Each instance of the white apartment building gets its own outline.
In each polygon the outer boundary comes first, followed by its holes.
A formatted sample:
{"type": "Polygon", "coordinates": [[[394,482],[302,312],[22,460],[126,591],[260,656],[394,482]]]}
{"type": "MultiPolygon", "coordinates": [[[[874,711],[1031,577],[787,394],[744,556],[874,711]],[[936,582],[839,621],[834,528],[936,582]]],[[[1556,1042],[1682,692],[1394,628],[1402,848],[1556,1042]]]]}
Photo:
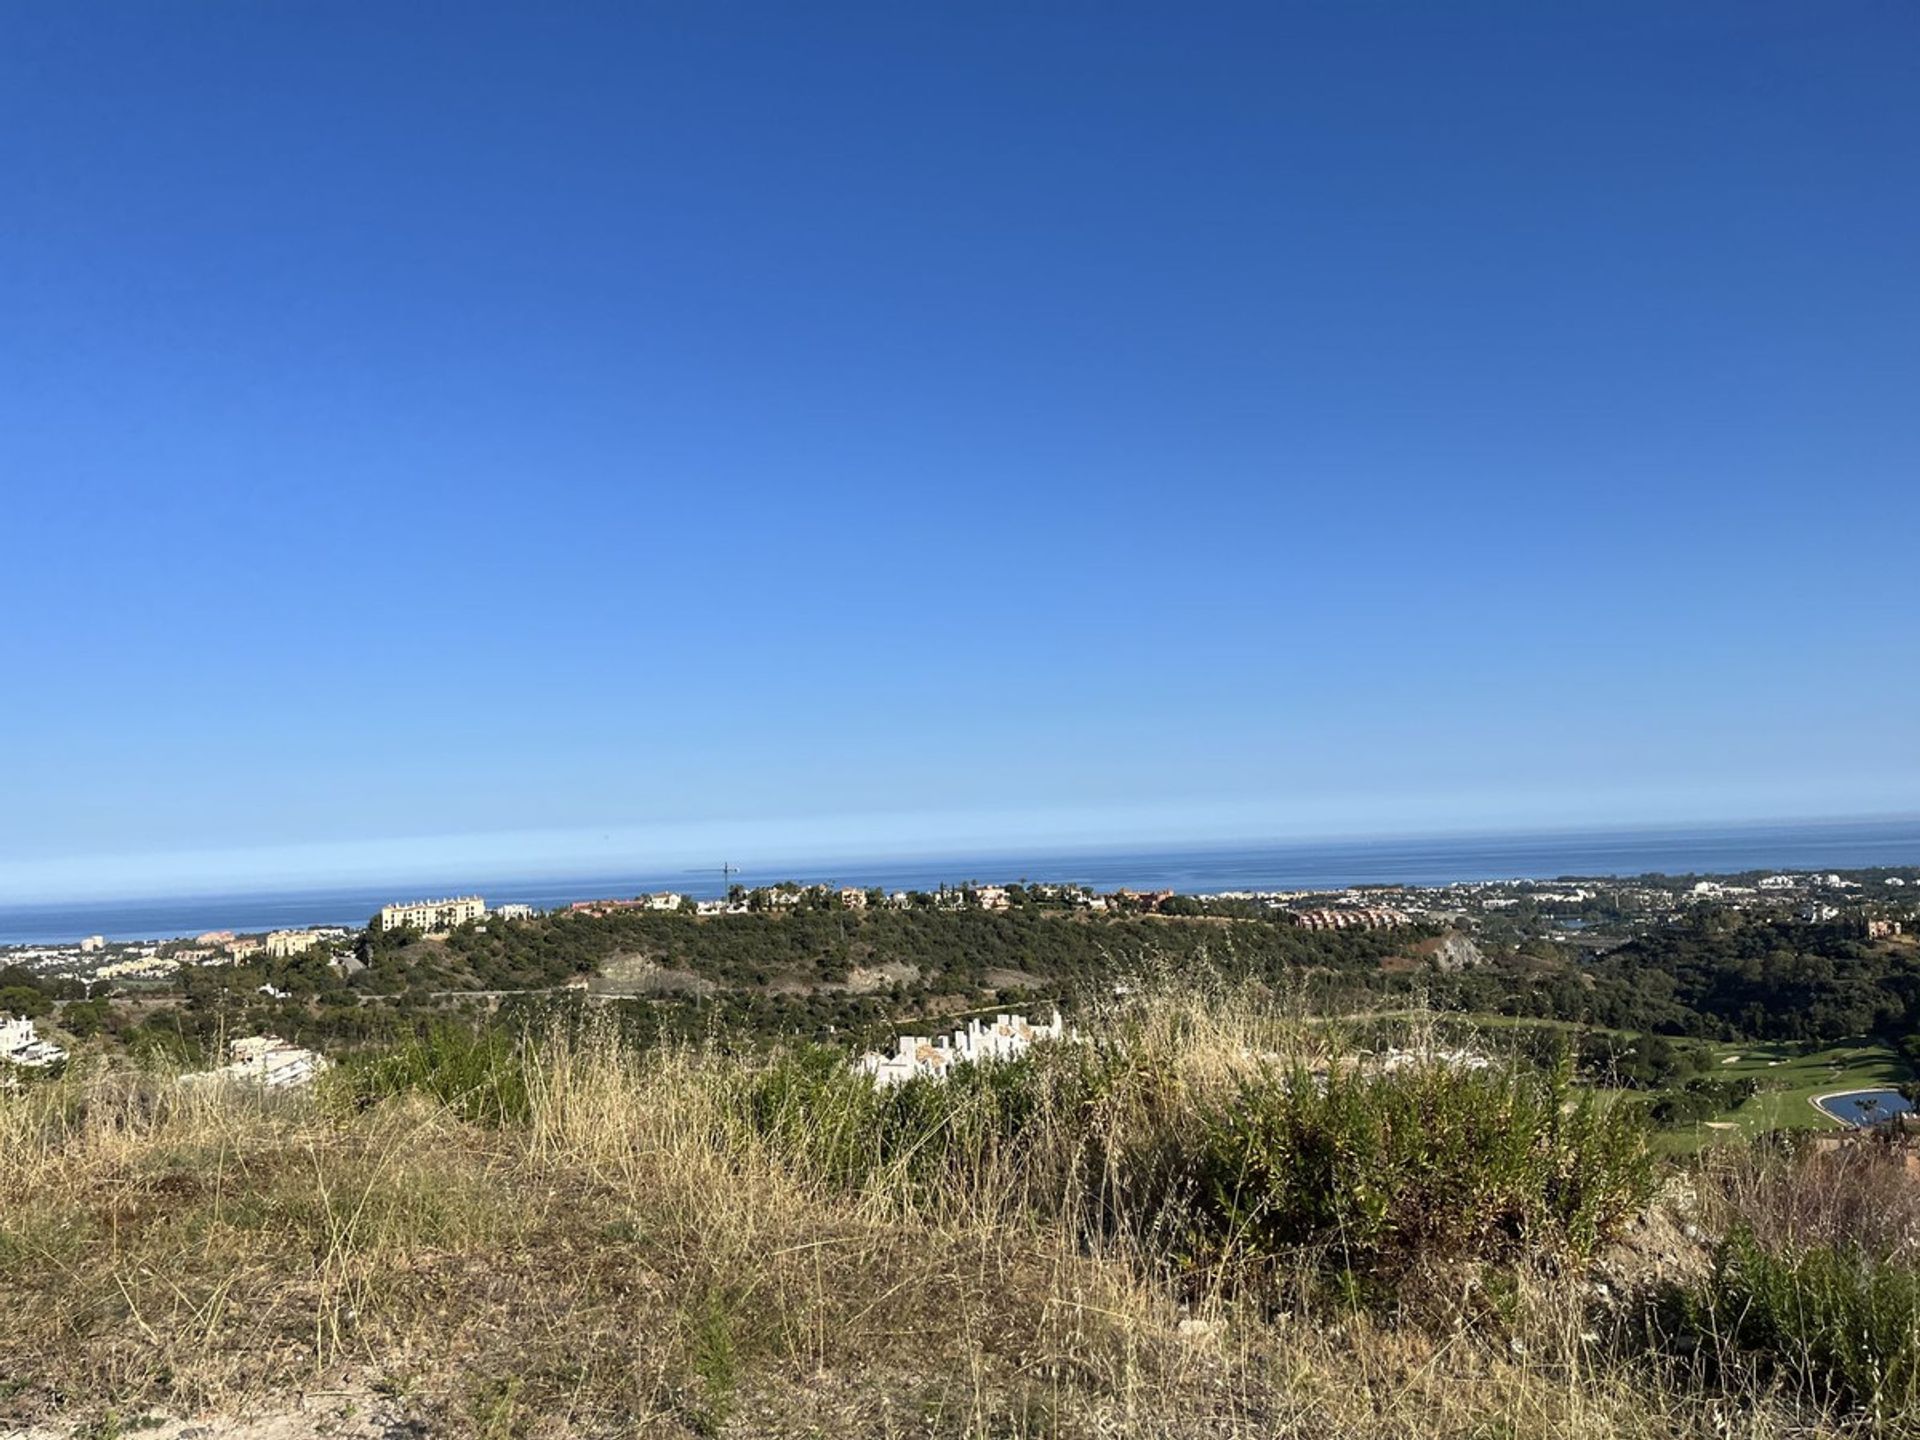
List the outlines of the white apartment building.
{"type": "Polygon", "coordinates": [[[482,918],[486,912],[485,902],[478,895],[454,898],[398,903],[384,906],[378,914],[379,929],[384,932],[408,926],[428,932],[449,929],[469,921],[482,918]]]}
{"type": "Polygon", "coordinates": [[[1065,1032],[1062,1017],[1056,1008],[1047,1024],[1034,1024],[1022,1016],[1002,1012],[989,1026],[976,1019],[946,1035],[935,1038],[910,1035],[898,1036],[894,1053],[870,1052],[860,1057],[855,1067],[881,1086],[898,1085],[918,1076],[942,1080],[958,1064],[989,1062],[1013,1058],[1041,1040],[1059,1040],[1065,1032]]]}

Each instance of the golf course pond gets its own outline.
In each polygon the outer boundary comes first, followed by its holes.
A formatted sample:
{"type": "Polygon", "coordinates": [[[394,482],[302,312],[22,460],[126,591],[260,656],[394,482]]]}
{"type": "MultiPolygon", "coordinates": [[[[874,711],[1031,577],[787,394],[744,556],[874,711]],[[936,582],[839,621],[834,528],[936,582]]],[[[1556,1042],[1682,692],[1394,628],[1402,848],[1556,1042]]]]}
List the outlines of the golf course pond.
{"type": "Polygon", "coordinates": [[[1835,1120],[1852,1127],[1871,1127],[1912,1111],[1914,1106],[1895,1089],[1866,1089],[1838,1093],[1817,1097],[1813,1103],[1817,1108],[1835,1120]]]}

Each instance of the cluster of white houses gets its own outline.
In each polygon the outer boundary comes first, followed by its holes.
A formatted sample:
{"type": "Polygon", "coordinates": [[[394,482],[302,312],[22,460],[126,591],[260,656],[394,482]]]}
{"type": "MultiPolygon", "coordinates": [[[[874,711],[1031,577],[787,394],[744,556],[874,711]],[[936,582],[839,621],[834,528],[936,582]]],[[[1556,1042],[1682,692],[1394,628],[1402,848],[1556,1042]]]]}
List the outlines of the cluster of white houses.
{"type": "Polygon", "coordinates": [[[1023,1016],[1002,1012],[989,1025],[977,1019],[940,1037],[901,1035],[892,1054],[877,1051],[864,1054],[855,1062],[856,1069],[881,1086],[898,1085],[917,1077],[944,1079],[956,1065],[1004,1060],[1019,1055],[1041,1040],[1059,1040],[1065,1033],[1061,1015],[1056,1008],[1049,1022],[1035,1024],[1023,1016]]]}
{"type": "MultiPolygon", "coordinates": [[[[909,909],[913,898],[905,891],[889,893],[855,887],[785,884],[739,892],[724,899],[699,899],[676,892],[662,892],[630,898],[605,898],[573,902],[567,907],[570,912],[604,916],[624,911],[690,912],[703,917],[837,905],[846,910],[863,910],[872,906],[895,909],[909,909]]],[[[1009,908],[1009,893],[1003,885],[943,889],[927,898],[936,908],[1002,910],[1009,908]]]]}
{"type": "MultiPolygon", "coordinates": [[[[288,1043],[277,1036],[265,1035],[235,1039],[229,1046],[229,1064],[219,1069],[181,1076],[183,1083],[240,1082],[275,1090],[302,1087],[329,1068],[329,1061],[319,1053],[288,1043]]],[[[39,1069],[66,1058],[66,1050],[38,1036],[32,1019],[0,1016],[0,1063],[39,1069]]]]}

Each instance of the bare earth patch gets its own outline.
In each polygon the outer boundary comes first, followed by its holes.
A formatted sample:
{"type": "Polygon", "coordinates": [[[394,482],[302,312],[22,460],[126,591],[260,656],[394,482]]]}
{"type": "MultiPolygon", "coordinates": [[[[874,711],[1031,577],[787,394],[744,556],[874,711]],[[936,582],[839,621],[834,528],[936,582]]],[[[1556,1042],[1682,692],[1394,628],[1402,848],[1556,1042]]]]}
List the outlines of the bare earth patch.
{"type": "Polygon", "coordinates": [[[853,968],[840,988],[851,994],[867,994],[890,988],[896,984],[909,984],[919,979],[921,972],[915,964],[901,962],[883,962],[853,968]]]}

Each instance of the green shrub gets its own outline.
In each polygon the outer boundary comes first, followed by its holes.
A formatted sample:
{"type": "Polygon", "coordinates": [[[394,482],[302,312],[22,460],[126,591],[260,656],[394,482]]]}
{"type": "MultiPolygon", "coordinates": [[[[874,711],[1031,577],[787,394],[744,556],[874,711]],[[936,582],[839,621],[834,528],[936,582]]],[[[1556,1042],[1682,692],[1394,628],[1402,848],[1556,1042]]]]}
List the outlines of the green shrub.
{"type": "Polygon", "coordinates": [[[969,1192],[974,1199],[989,1191],[988,1176],[1029,1182],[1042,1173],[1058,1173],[1053,1116],[1082,1102],[1092,1090],[1092,1073],[1073,1052],[1055,1051],[988,1065],[961,1065],[943,1081],[924,1079],[884,1088],[847,1067],[843,1053],[823,1047],[804,1047],[745,1072],[735,1104],[754,1132],[773,1141],[787,1159],[817,1179],[853,1189],[889,1183],[909,1198],[924,1203],[969,1192]]]}
{"type": "Polygon", "coordinates": [[[1651,1188],[1651,1159],[1628,1107],[1603,1105],[1588,1091],[1571,1091],[1562,1072],[1488,1068],[1479,1072],[1430,1063],[1396,1073],[1269,1071],[1245,1080],[1225,1103],[1205,1107],[1176,1147],[1191,1168],[1158,1203],[1163,1212],[1182,1214],[1180,1257],[1192,1265],[1271,1260],[1309,1250],[1336,1272],[1373,1280],[1392,1280],[1418,1264],[1458,1259],[1505,1261],[1526,1255],[1579,1260],[1644,1202],[1651,1188]]]}
{"type": "Polygon", "coordinates": [[[336,1102],[362,1109],[386,1097],[412,1092],[433,1097],[467,1121],[489,1125],[526,1123],[531,1114],[525,1042],[517,1042],[496,1028],[476,1030],[443,1020],[422,1027],[416,1035],[375,1056],[351,1058],[327,1077],[324,1093],[336,1102]]]}
{"type": "Polygon", "coordinates": [[[1692,1330],[1733,1346],[1740,1360],[1771,1371],[1805,1395],[1865,1412],[1883,1434],[1920,1435],[1920,1277],[1908,1263],[1875,1257],[1855,1245],[1816,1244],[1769,1249],[1744,1228],[1731,1234],[1720,1248],[1711,1280],[1688,1300],[1686,1320],[1692,1330]]]}

